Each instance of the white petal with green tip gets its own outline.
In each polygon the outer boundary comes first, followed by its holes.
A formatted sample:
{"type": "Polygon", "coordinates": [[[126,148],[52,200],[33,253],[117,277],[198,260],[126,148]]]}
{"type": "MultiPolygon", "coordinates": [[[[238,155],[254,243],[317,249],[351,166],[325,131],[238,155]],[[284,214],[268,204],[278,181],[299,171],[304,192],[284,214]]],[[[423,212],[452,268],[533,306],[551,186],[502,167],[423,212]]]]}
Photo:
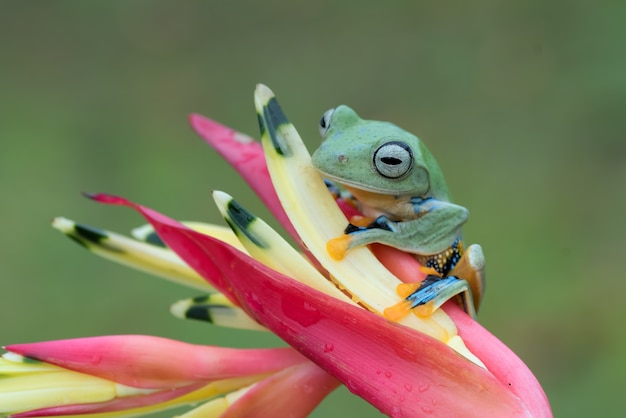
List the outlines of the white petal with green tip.
{"type": "Polygon", "coordinates": [[[52,226],[76,241],[95,254],[124,265],[206,292],[214,290],[212,286],[185,263],[171,250],[135,240],[116,233],[79,224],[66,218],[58,217],[53,220],[52,226]]]}
{"type": "Polygon", "coordinates": [[[352,300],[331,283],[318,271],[299,253],[275,231],[261,219],[255,216],[236,203],[228,194],[215,190],[213,197],[220,211],[239,239],[241,243],[255,259],[263,263],[269,267],[284,274],[297,279],[308,286],[352,304],[352,300]]]}
{"type": "Polygon", "coordinates": [[[214,294],[187,299],[176,302],[170,308],[170,312],[177,318],[202,320],[219,326],[240,329],[260,331],[267,331],[267,329],[254,320],[244,311],[239,307],[235,306],[222,293],[214,293],[214,294]]]}
{"type": "Polygon", "coordinates": [[[59,405],[77,403],[105,402],[119,397],[152,394],[155,390],[134,388],[96,377],[68,370],[54,365],[33,361],[12,353],[7,353],[0,357],[0,404],[3,408],[0,414],[24,410],[31,410],[59,405]]]}
{"type": "MultiPolygon", "coordinates": [[[[213,237],[234,247],[243,252],[247,252],[241,244],[231,229],[221,225],[217,225],[198,222],[180,222],[184,225],[189,228],[206,235],[213,237]]],[[[151,224],[147,224],[136,228],[131,231],[131,235],[138,240],[149,243],[153,238],[151,238],[157,234],[151,224]]]]}
{"type": "MultiPolygon", "coordinates": [[[[133,397],[171,390],[169,388],[159,389],[144,389],[127,386],[104,379],[66,369],[50,364],[32,360],[13,353],[6,353],[0,357],[0,406],[0,416],[21,411],[27,411],[43,408],[76,404],[86,404],[111,401],[116,398],[133,397]]],[[[185,405],[196,404],[218,396],[237,397],[236,393],[242,388],[246,390],[252,385],[268,376],[268,374],[261,374],[214,381],[196,390],[165,402],[123,410],[100,413],[96,415],[101,418],[117,418],[139,416],[185,405]]]]}
{"type": "Polygon", "coordinates": [[[250,390],[254,385],[245,387],[229,393],[224,396],[218,397],[182,415],[178,416],[178,418],[218,418],[233,404],[250,390]]]}

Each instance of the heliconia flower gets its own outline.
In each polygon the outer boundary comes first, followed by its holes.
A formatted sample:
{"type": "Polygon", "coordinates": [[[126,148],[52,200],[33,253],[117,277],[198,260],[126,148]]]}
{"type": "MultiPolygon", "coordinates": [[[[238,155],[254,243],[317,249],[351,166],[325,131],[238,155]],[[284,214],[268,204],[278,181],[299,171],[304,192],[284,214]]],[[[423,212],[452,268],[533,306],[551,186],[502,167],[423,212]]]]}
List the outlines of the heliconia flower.
{"type": "Polygon", "coordinates": [[[188,344],[147,336],[114,336],[6,346],[8,352],[0,362],[0,414],[9,413],[16,417],[99,414],[129,416],[210,399],[183,417],[306,416],[339,382],[386,414],[394,417],[443,416],[551,417],[548,400],[532,373],[514,353],[451,301],[427,316],[410,313],[389,319],[384,311],[402,301],[396,289],[404,282],[420,281],[425,277],[413,256],[382,245],[352,249],[342,261],[334,260],[326,250],[327,241],[341,235],[353,206],[331,195],[317,171],[311,166],[309,153],[269,89],[260,85],[254,97],[262,132],[261,142],[197,115],[190,117],[193,128],[245,178],[303,251],[294,250],[281,236],[224,192],[213,192],[214,201],[234,233],[216,226],[177,222],[155,211],[122,198],[103,194],[88,195],[97,202],[130,207],[140,213],[151,225],[133,231],[136,240],[57,217],[53,225],[91,251],[110,259],[202,290],[209,295],[178,302],[171,309],[176,316],[206,320],[218,325],[274,332],[293,348],[258,350],[240,350],[188,344]],[[76,387],[84,389],[71,396],[76,387]]]}
{"type": "MultiPolygon", "coordinates": [[[[1,383],[0,400],[4,412],[29,408],[28,412],[12,414],[16,417],[109,413],[131,409],[145,413],[209,399],[236,390],[248,391],[255,385],[265,385],[264,379],[277,373],[303,375],[302,367],[311,363],[295,351],[287,348],[261,349],[237,349],[194,345],[152,336],[128,335],[85,338],[6,346],[9,353],[0,358],[1,383]]],[[[314,386],[313,392],[323,396],[336,385],[329,377],[321,386],[314,386]]],[[[319,370],[306,370],[314,376],[321,374],[319,370]]]]}

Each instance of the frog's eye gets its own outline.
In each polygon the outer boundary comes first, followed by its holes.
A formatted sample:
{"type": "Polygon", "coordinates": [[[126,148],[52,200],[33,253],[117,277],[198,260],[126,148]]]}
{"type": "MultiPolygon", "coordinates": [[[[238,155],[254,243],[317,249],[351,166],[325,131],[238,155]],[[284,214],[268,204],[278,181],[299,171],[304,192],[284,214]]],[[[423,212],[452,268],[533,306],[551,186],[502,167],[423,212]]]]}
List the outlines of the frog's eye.
{"type": "Polygon", "coordinates": [[[413,165],[413,155],[409,146],[403,142],[393,141],[382,145],[374,152],[373,159],[373,164],[378,173],[384,177],[392,179],[397,179],[407,174],[411,169],[413,165]]]}
{"type": "Polygon", "coordinates": [[[334,108],[326,111],[323,115],[319,123],[319,128],[320,134],[323,138],[324,137],[328,130],[330,126],[330,122],[333,112],[334,114],[335,109],[334,108]]]}

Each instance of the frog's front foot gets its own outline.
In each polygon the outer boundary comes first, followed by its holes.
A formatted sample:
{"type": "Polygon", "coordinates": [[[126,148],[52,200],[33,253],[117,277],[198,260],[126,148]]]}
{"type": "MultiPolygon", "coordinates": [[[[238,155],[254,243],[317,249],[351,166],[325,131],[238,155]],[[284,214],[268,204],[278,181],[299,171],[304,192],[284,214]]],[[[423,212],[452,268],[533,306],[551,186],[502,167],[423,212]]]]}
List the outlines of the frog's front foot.
{"type": "Polygon", "coordinates": [[[335,260],[342,260],[349,248],[352,236],[346,234],[329,240],[326,245],[327,253],[335,260]]]}
{"type": "Polygon", "coordinates": [[[332,239],[327,242],[327,251],[332,258],[336,260],[340,260],[344,258],[348,250],[355,246],[367,244],[378,241],[375,239],[368,239],[368,236],[372,234],[372,231],[381,230],[391,231],[391,226],[392,222],[385,216],[380,216],[376,218],[361,216],[355,216],[350,219],[350,222],[344,231],[344,235],[332,239]],[[358,235],[359,238],[355,240],[358,235]]]}

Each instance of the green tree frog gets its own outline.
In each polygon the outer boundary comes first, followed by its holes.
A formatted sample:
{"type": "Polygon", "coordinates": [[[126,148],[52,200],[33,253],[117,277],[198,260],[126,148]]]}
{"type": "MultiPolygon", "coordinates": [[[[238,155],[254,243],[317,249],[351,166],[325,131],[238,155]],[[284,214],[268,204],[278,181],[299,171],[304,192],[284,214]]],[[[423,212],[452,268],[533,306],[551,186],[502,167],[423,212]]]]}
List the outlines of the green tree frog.
{"type": "Polygon", "coordinates": [[[342,259],[348,250],[357,246],[380,243],[414,254],[423,266],[427,267],[431,273],[424,282],[406,297],[412,307],[426,305],[432,311],[457,294],[464,293],[466,297],[463,304],[468,312],[474,314],[474,307],[478,307],[485,287],[484,258],[481,247],[475,244],[464,250],[461,238],[461,228],[468,218],[468,209],[451,202],[443,174],[436,160],[419,138],[388,122],[363,120],[349,107],[343,105],[324,113],[319,126],[323,141],[312,157],[312,163],[326,179],[342,187],[353,196],[365,217],[351,219],[344,235],[328,242],[328,251],[335,259],[342,259]]]}

